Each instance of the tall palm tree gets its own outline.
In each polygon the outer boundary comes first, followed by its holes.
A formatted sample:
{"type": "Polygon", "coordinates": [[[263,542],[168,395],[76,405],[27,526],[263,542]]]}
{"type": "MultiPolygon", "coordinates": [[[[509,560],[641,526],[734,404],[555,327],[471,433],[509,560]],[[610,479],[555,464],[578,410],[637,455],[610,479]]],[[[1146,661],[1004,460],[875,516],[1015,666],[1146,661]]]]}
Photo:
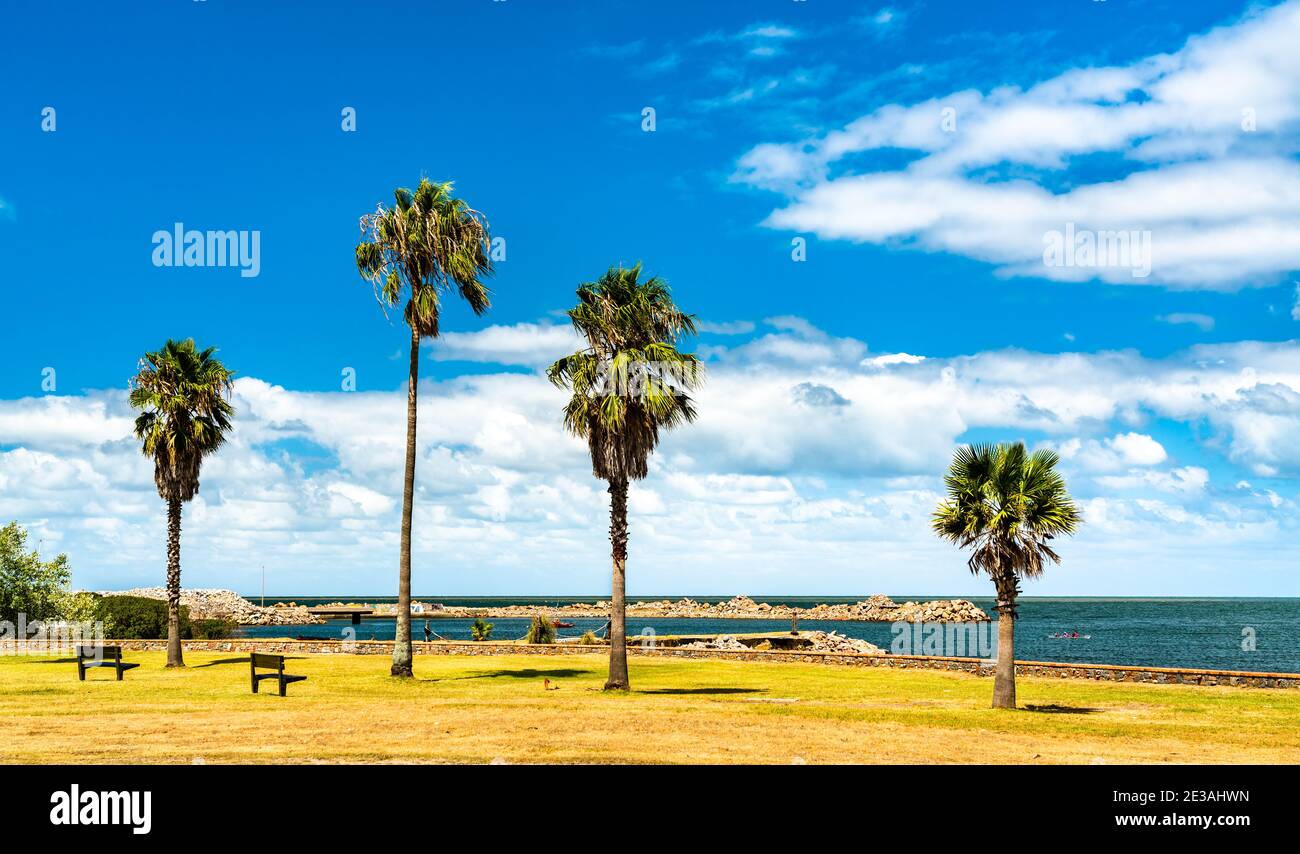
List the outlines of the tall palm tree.
{"type": "Polygon", "coordinates": [[[1015,708],[1014,630],[1021,579],[1040,577],[1047,561],[1059,564],[1061,559],[1048,543],[1056,537],[1075,533],[1083,518],[1067,491],[1063,477],[1055,469],[1060,457],[1049,449],[1028,453],[1023,443],[1010,444],[978,445],[958,448],[945,479],[948,497],[940,503],[932,517],[933,529],[941,537],[972,551],[967,565],[973,574],[986,573],[994,583],[997,596],[996,607],[999,617],[999,638],[992,707],[1015,708]]]}
{"type": "Polygon", "coordinates": [[[142,411],[134,423],[135,436],[142,441],[142,452],[154,460],[156,488],[167,506],[168,667],[184,666],[180,640],[180,544],[182,505],[198,493],[201,461],[224,443],[235,411],[229,401],[233,373],[214,357],[217,348],[211,347],[198,351],[193,340],[168,340],[160,350],[146,353],[132,382],[130,405],[142,411]]]}
{"type": "Polygon", "coordinates": [[[627,501],[629,480],[646,477],[649,456],[658,444],[661,432],[696,418],[688,392],[702,382],[703,370],[695,355],[678,352],[675,344],[682,334],[695,334],[694,318],[678,310],[665,283],[656,276],[639,282],[640,264],[630,269],[610,268],[598,281],[581,285],[577,291],[578,305],[567,313],[576,329],[585,337],[589,346],[555,362],[548,370],[548,378],[559,387],[573,389],[564,411],[564,425],[573,434],[588,441],[594,476],[607,482],[610,495],[612,570],[609,674],[605,690],[629,689],[626,653],[625,582],[628,534],[627,501]]]}
{"type": "Polygon", "coordinates": [[[421,180],[415,192],[402,188],[395,190],[395,207],[387,209],[380,205],[374,213],[361,216],[360,225],[363,238],[354,251],[358,272],[371,283],[385,312],[405,299],[404,318],[410,329],[410,351],[405,465],[400,547],[397,622],[391,675],[405,677],[413,676],[410,618],[411,534],[416,459],[418,363],[420,339],[438,336],[442,294],[454,288],[478,316],[489,308],[489,291],[481,280],[492,273],[488,227],[482,215],[451,194],[452,184],[421,180]]]}

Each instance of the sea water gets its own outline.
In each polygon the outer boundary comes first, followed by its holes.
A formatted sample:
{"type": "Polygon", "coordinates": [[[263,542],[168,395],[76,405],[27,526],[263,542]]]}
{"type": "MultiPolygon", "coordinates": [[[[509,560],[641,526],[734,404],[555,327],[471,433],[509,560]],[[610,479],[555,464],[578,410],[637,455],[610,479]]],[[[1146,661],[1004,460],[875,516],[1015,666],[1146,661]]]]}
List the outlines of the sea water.
{"type": "MultiPolygon", "coordinates": [[[[1046,598],[1024,597],[1016,630],[1016,656],[1022,660],[1032,660],[1300,673],[1300,598],[1046,598]],[[1053,633],[1076,632],[1089,638],[1069,639],[1052,638],[1053,633]]],[[[790,619],[659,618],[629,616],[628,634],[728,634],[790,631],[790,619]]],[[[394,636],[395,622],[392,618],[365,619],[355,628],[346,618],[312,626],[257,626],[240,629],[242,637],[345,638],[355,629],[355,640],[388,640],[394,636]]],[[[868,641],[888,651],[895,635],[890,623],[799,619],[799,629],[831,631],[868,641]]],[[[508,604],[556,606],[562,604],[598,601],[598,597],[457,597],[416,596],[419,601],[466,607],[490,607],[508,604]]],[[[447,640],[469,640],[472,619],[429,618],[430,631],[447,640]]],[[[859,601],[860,597],[754,597],[756,601],[799,608],[859,601]]],[[[393,597],[354,596],[332,597],[277,596],[266,601],[291,601],[310,606],[345,600],[376,604],[395,601],[393,597]]],[[[522,638],[530,624],[527,618],[486,618],[494,625],[493,640],[522,638]]],[[[606,619],[563,617],[573,628],[557,630],[560,637],[574,637],[603,628],[606,619]]],[[[412,638],[422,640],[424,619],[413,617],[412,638]]],[[[969,597],[975,604],[992,614],[993,599],[969,597]]],[[[679,596],[629,597],[629,601],[677,600],[679,596]]],[[[719,602],[730,597],[689,597],[698,602],[719,602]]],[[[899,602],[951,597],[892,597],[899,602]]]]}

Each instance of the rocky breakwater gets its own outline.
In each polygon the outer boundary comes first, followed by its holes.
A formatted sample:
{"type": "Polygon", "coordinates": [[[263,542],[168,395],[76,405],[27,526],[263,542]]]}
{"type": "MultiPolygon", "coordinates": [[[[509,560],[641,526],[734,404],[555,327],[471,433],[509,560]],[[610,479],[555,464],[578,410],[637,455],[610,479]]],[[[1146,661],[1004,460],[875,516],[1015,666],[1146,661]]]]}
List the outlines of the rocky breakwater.
{"type": "Polygon", "coordinates": [[[796,614],[802,620],[893,622],[898,621],[921,622],[969,622],[990,620],[987,614],[968,600],[940,600],[898,603],[883,595],[876,595],[852,604],[820,604],[814,607],[794,609],[790,606],[756,602],[748,596],[741,595],[717,604],[701,603],[688,599],[630,603],[627,613],[639,617],[673,617],[727,619],[789,619],[796,614]]]}
{"type": "MultiPolygon", "coordinates": [[[[990,619],[986,613],[967,600],[940,600],[898,603],[883,595],[875,595],[853,604],[821,604],[814,607],[797,609],[798,618],[810,620],[890,622],[982,622],[990,619]]],[[[796,610],[786,605],[755,602],[751,597],[741,595],[716,604],[700,602],[691,599],[630,602],[627,607],[627,616],[635,618],[790,619],[796,610]]],[[[508,605],[483,608],[421,604],[424,616],[524,618],[542,614],[553,618],[580,617],[608,618],[610,612],[610,602],[595,602],[552,606],[508,605]]],[[[392,613],[392,606],[375,606],[377,613],[392,613]]]]}
{"type": "Polygon", "coordinates": [[[989,615],[977,606],[967,600],[936,600],[917,602],[910,601],[900,604],[883,595],[876,595],[852,604],[821,605],[799,610],[800,619],[821,620],[855,620],[877,622],[983,622],[991,620],[989,615]]]}
{"type": "MultiPolygon", "coordinates": [[[[865,640],[846,637],[835,632],[812,631],[799,633],[796,637],[780,638],[783,648],[791,648],[801,651],[828,653],[854,653],[872,655],[884,655],[885,651],[865,640]]],[[[773,649],[773,638],[758,636],[733,636],[724,634],[710,639],[693,641],[681,645],[681,649],[701,649],[737,651],[750,650],[764,651],[773,649]]]]}
{"type": "MultiPolygon", "coordinates": [[[[326,621],[311,614],[305,606],[299,606],[294,603],[278,603],[272,607],[259,607],[233,591],[218,589],[189,589],[181,591],[181,604],[189,609],[190,617],[194,619],[224,619],[239,625],[294,625],[319,624],[326,621]]],[[[166,588],[154,587],[104,593],[100,595],[136,596],[153,599],[167,600],[166,588]]]]}

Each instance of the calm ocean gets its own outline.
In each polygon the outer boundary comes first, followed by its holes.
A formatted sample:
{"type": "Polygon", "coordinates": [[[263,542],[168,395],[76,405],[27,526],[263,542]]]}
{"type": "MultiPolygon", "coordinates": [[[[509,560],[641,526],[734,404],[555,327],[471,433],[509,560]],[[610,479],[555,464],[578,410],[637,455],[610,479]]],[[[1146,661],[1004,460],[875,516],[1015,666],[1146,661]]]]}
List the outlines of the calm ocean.
{"type": "MultiPolygon", "coordinates": [[[[1018,659],[1300,673],[1300,598],[1042,598],[1022,598],[1016,643],[1018,659]],[[1090,639],[1053,640],[1049,635],[1064,631],[1090,635],[1090,639]]],[[[787,619],[766,620],[629,618],[630,635],[651,629],[658,635],[736,633],[789,630],[787,619]]],[[[894,636],[888,623],[799,620],[800,629],[835,631],[889,649],[894,636]]],[[[602,597],[415,597],[419,601],[476,607],[510,604],[551,605],[597,601],[602,597]]],[[[248,637],[338,637],[351,626],[346,619],[315,626],[277,627],[247,627],[240,632],[248,637]]],[[[818,604],[852,603],[867,597],[753,597],[755,601],[806,608],[818,604]]],[[[469,639],[470,619],[431,619],[430,630],[447,639],[469,639]]],[[[338,601],[393,602],[395,597],[338,597],[276,596],[266,602],[291,601],[310,606],[338,601]]],[[[390,639],[395,631],[393,619],[367,619],[358,628],[356,639],[390,639]]],[[[493,618],[495,639],[511,639],[524,636],[528,620],[493,618]]],[[[559,630],[562,637],[599,629],[605,620],[574,618],[574,628],[559,630]]],[[[629,597],[629,601],[679,600],[682,596],[629,597]]],[[[992,614],[992,598],[967,597],[992,614]]],[[[952,597],[891,597],[898,602],[952,597]]],[[[418,640],[422,635],[422,621],[416,619],[412,632],[418,640]]],[[[731,597],[699,597],[695,601],[718,602],[731,597]]]]}

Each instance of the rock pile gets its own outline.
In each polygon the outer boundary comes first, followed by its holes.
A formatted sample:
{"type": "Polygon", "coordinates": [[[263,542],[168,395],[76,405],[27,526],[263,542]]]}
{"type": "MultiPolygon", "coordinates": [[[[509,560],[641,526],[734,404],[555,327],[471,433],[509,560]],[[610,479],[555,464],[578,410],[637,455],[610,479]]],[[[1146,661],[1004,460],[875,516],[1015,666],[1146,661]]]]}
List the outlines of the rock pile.
{"type": "MultiPolygon", "coordinates": [[[[306,607],[293,604],[278,604],[274,607],[258,607],[231,590],[213,589],[189,589],[181,591],[181,604],[187,607],[193,619],[227,619],[239,625],[298,625],[323,623],[324,620],[309,613],[306,607]]],[[[153,599],[167,600],[166,588],[154,587],[102,593],[101,595],[135,596],[153,599]]]]}
{"type": "Polygon", "coordinates": [[[937,600],[918,603],[910,601],[900,604],[883,595],[876,595],[850,605],[820,605],[800,611],[800,619],[845,620],[857,620],[879,622],[979,622],[988,621],[989,617],[983,610],[966,600],[937,600]]]}
{"type": "MultiPolygon", "coordinates": [[[[987,614],[968,600],[943,600],[897,603],[885,595],[876,595],[852,604],[824,604],[798,610],[798,618],[810,620],[851,620],[881,622],[978,622],[990,620],[987,614]]],[[[702,603],[691,599],[646,601],[629,603],[626,614],[633,618],[699,618],[732,619],[754,618],[789,619],[794,612],[790,606],[758,603],[748,596],[741,595],[716,604],[702,603]]],[[[425,605],[426,613],[435,612],[441,616],[466,617],[530,617],[541,613],[557,617],[609,617],[610,602],[600,601],[592,604],[580,603],[552,606],[512,605],[489,608],[447,607],[440,605],[425,605]]],[[[382,613],[381,607],[392,613],[391,606],[376,606],[376,613],[382,613]]]]}
{"type": "Polygon", "coordinates": [[[829,632],[814,631],[801,633],[801,637],[807,637],[811,641],[810,645],[803,648],[809,651],[832,653],[846,652],[876,655],[884,655],[886,651],[865,640],[850,638],[833,631],[829,632]]]}
{"type": "Polygon", "coordinates": [[[750,648],[732,635],[720,635],[713,639],[696,641],[682,645],[681,648],[686,649],[738,650],[745,650],[750,648]]]}

